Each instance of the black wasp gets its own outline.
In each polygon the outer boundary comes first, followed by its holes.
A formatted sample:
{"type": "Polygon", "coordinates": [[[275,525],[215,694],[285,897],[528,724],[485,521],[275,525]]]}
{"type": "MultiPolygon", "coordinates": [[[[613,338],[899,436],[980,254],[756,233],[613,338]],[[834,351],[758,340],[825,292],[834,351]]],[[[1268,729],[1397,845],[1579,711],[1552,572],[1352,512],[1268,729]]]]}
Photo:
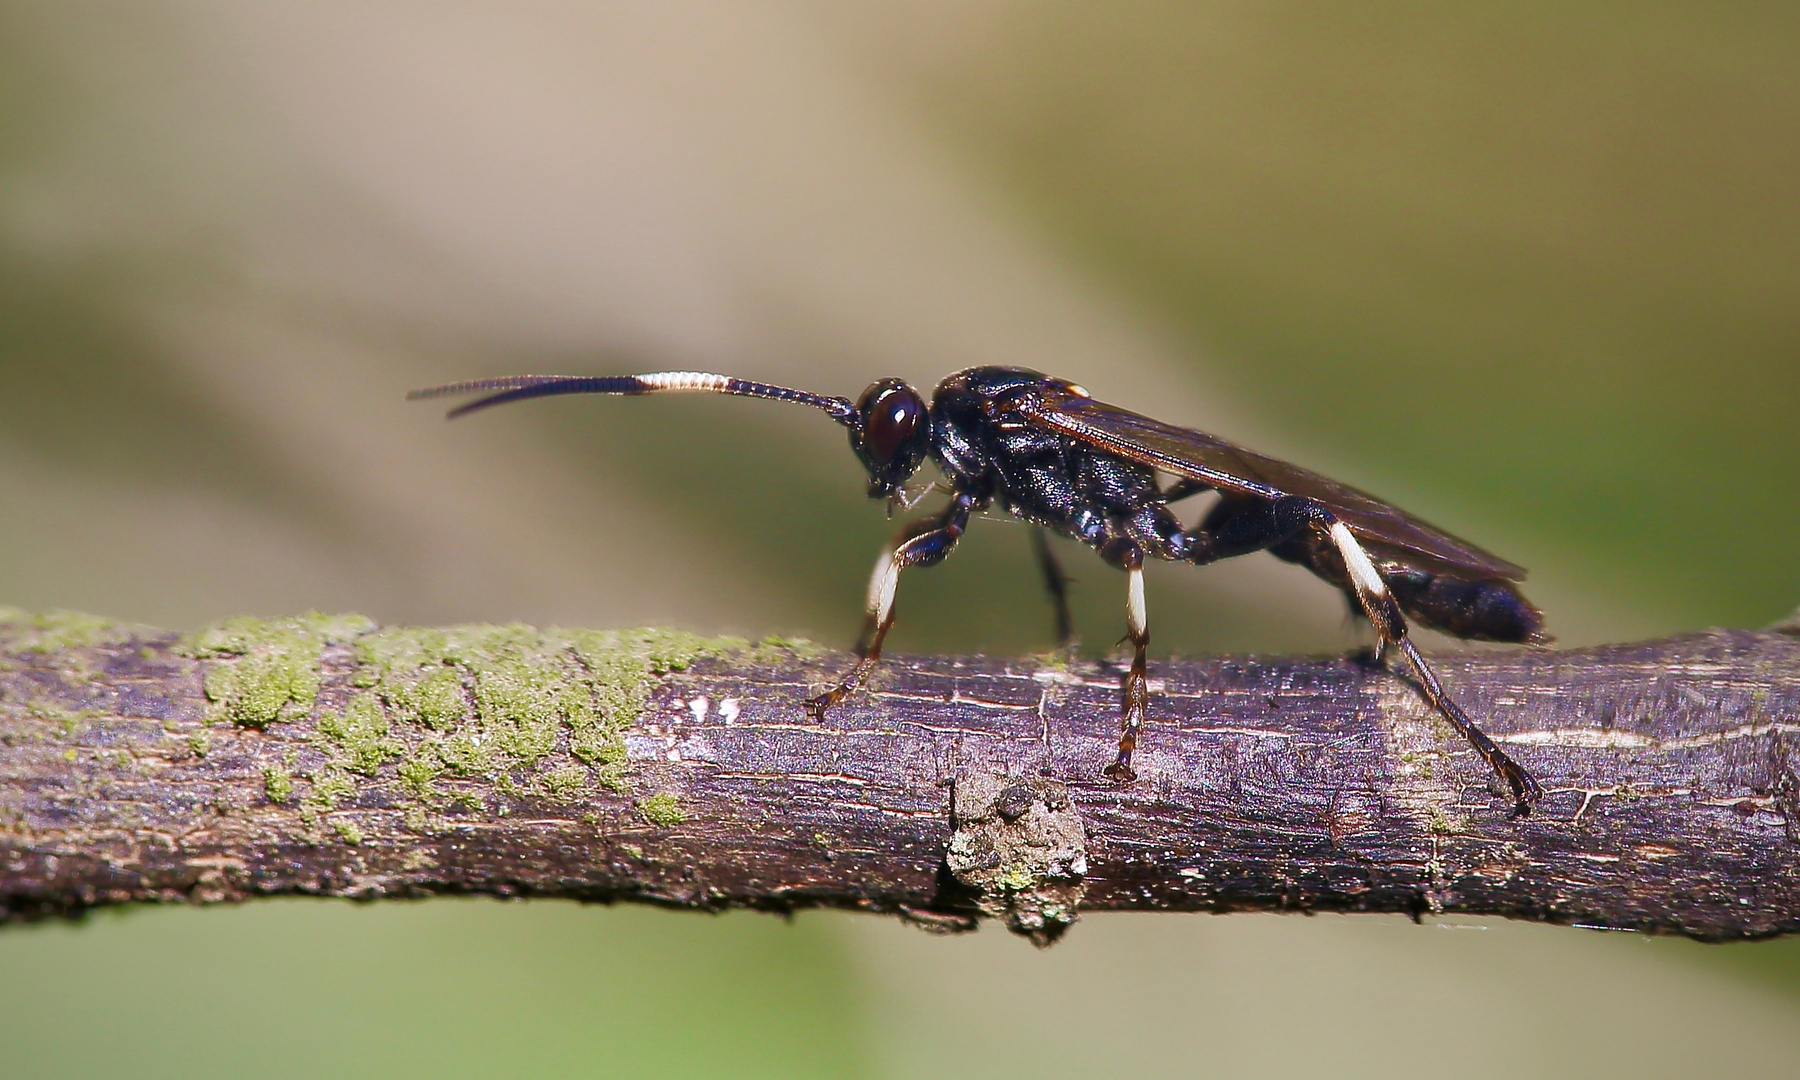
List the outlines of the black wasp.
{"type": "MultiPolygon", "coordinates": [[[[1375,626],[1379,656],[1395,646],[1405,655],[1429,703],[1461,732],[1510,787],[1517,816],[1542,794],[1538,783],[1474,724],[1450,697],[1409,639],[1403,611],[1425,625],[1464,638],[1521,643],[1543,643],[1542,616],[1513,586],[1525,571],[1356,489],[1198,431],[1174,426],[1097,401],[1075,383],[1019,367],[976,367],[952,374],[937,387],[930,406],[904,380],[883,378],[854,401],[709,373],[669,372],[620,377],[522,376],[464,382],[413,392],[413,399],[463,393],[487,394],[448,413],[452,418],[505,402],[562,394],[718,393],[793,402],[821,409],[848,429],[851,446],[869,473],[868,495],[907,507],[915,500],[905,486],[929,456],[940,468],[951,501],[942,511],[906,525],[878,560],[868,590],[869,621],[861,657],[835,687],[805,704],[818,718],[854,691],[874,668],[893,620],[897,578],[904,568],[936,565],[955,548],[973,515],[993,507],[1091,546],[1127,575],[1127,629],[1135,653],[1122,687],[1122,735],[1107,777],[1127,782],[1147,707],[1146,651],[1149,640],[1141,570],[1145,557],[1200,564],[1263,550],[1303,566],[1344,592],[1375,626]],[[1184,528],[1168,504],[1212,490],[1220,499],[1196,527],[1184,528]],[[1166,488],[1158,474],[1176,478],[1166,488]]],[[[1069,624],[1062,574],[1040,536],[1037,546],[1065,640],[1069,624]]]]}

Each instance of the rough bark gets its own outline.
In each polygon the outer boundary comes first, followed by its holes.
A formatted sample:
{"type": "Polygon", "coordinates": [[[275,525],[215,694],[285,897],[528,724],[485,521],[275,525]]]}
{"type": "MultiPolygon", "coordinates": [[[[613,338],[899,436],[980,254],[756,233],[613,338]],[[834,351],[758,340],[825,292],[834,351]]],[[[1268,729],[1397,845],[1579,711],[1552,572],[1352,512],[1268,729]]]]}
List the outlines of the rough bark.
{"type": "MultiPolygon", "coordinates": [[[[578,700],[554,697],[548,727],[502,726],[502,683],[478,663],[436,653],[372,670],[366,625],[327,635],[311,654],[316,680],[261,717],[233,694],[258,646],[200,648],[171,634],[39,620],[11,622],[0,679],[0,914],[18,919],[139,900],[231,900],[282,892],[374,897],[464,892],[780,909],[819,904],[896,912],[952,930],[984,912],[1044,941],[1081,910],[1332,910],[1472,913],[1730,939],[1800,930],[1799,639],[1784,633],[1724,631],[1601,648],[1440,656],[1440,671],[1451,690],[1548,792],[1529,819],[1512,820],[1499,782],[1402,679],[1343,658],[1225,658],[1157,663],[1139,781],[1120,787],[1099,776],[1117,734],[1117,672],[1095,665],[974,657],[901,657],[825,723],[810,722],[799,703],[848,662],[844,654],[706,645],[672,661],[648,661],[583,752],[578,700]],[[533,731],[550,741],[484,758],[463,751],[533,731]],[[430,675],[445,694],[435,714],[408,697],[430,675]]],[[[557,656],[565,682],[505,684],[606,698],[605,658],[513,628],[514,656],[557,656]]]]}

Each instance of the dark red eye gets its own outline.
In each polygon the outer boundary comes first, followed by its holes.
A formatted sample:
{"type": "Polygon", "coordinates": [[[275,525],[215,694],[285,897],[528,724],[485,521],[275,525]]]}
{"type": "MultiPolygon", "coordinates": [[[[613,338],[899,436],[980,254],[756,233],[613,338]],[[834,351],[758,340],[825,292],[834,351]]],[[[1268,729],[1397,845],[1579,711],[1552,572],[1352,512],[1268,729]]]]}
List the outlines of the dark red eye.
{"type": "Polygon", "coordinates": [[[878,462],[890,462],[917,430],[924,415],[924,406],[916,394],[905,388],[885,388],[875,394],[872,401],[865,398],[864,406],[865,424],[863,443],[870,458],[878,462]]]}

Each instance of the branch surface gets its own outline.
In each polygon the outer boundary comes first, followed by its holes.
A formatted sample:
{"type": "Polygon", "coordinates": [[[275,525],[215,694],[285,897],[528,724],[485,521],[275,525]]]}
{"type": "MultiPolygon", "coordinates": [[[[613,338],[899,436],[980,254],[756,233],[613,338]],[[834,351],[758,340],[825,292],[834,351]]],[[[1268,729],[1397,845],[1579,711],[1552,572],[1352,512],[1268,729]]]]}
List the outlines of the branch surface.
{"type": "Polygon", "coordinates": [[[851,659],[796,643],[716,641],[657,631],[537,631],[525,626],[382,630],[354,617],[232,621],[190,638],[66,614],[3,613],[0,627],[0,918],[29,918],[128,901],[217,901],[291,892],[371,898],[458,892],[778,909],[822,905],[895,912],[949,930],[992,915],[1042,942],[1084,910],[1321,910],[1468,913],[1734,939],[1800,930],[1800,637],[1732,630],[1584,650],[1445,655],[1435,660],[1451,692],[1547,789],[1530,819],[1508,820],[1508,798],[1484,765],[1400,677],[1341,658],[1219,658],[1154,664],[1151,719],[1132,786],[1100,777],[1117,735],[1118,673],[1097,664],[975,657],[901,657],[821,724],[800,706],[851,659]]]}

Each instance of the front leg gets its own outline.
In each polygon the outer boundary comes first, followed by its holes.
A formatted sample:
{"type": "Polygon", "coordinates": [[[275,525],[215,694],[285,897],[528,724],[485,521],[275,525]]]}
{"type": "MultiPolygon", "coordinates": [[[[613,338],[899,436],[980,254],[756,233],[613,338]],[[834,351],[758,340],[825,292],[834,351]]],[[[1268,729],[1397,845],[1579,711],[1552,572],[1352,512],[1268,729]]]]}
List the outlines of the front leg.
{"type": "Polygon", "coordinates": [[[899,572],[911,566],[931,566],[943,560],[954,548],[964,532],[978,501],[971,494],[958,492],[940,515],[915,521],[902,530],[895,545],[878,559],[870,581],[867,605],[868,624],[865,630],[867,642],[858,661],[831,690],[806,700],[806,710],[816,719],[822,720],[829,709],[835,706],[860,686],[879,661],[884,640],[894,621],[894,602],[899,572]]]}

